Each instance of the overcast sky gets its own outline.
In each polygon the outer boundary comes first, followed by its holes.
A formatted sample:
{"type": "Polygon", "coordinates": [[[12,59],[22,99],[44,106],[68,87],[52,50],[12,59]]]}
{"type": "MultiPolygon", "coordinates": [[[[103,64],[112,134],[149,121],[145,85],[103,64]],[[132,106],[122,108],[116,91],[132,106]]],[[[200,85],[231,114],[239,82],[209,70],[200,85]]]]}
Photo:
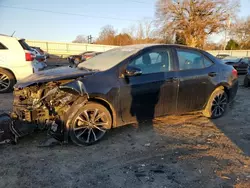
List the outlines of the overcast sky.
{"type": "MultiPolygon", "coordinates": [[[[119,31],[144,18],[154,18],[155,10],[155,0],[52,0],[0,0],[0,34],[11,34],[16,30],[16,36],[28,39],[45,40],[53,41],[70,42],[75,39],[78,34],[97,36],[101,27],[108,24],[112,25],[119,31]]],[[[240,17],[245,17],[250,15],[250,0],[241,0],[241,8],[239,14],[240,17]]],[[[220,37],[215,36],[213,40],[218,41],[220,37]]]]}

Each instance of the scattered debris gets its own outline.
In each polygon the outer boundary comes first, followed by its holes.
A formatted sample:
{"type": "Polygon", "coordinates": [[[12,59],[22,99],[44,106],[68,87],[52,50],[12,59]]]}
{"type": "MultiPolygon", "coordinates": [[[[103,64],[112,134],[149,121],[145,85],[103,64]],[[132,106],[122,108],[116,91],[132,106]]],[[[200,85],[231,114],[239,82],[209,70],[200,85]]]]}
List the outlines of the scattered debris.
{"type": "Polygon", "coordinates": [[[149,143],[146,143],[144,146],[148,147],[152,144],[149,143]]]}
{"type": "Polygon", "coordinates": [[[148,175],[143,171],[135,171],[135,175],[137,178],[142,177],[144,177],[148,175]]]}
{"type": "Polygon", "coordinates": [[[226,176],[223,176],[220,178],[224,179],[231,180],[231,178],[226,176]]]}
{"type": "Polygon", "coordinates": [[[153,171],[151,172],[158,173],[164,173],[166,172],[160,169],[155,169],[150,171],[153,171]]]}

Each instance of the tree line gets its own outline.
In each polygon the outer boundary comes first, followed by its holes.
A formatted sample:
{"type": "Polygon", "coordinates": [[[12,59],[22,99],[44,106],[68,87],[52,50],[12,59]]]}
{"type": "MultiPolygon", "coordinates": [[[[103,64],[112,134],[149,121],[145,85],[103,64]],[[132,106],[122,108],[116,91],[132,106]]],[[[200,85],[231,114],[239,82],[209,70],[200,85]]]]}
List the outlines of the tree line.
{"type": "MultiPolygon", "coordinates": [[[[96,44],[113,45],[121,46],[125,45],[147,43],[181,44],[208,50],[229,49],[227,50],[246,49],[250,49],[250,17],[238,19],[237,14],[240,6],[239,1],[233,0],[157,0],[155,7],[155,19],[151,20],[145,19],[125,29],[119,33],[113,26],[109,25],[104,26],[101,30],[98,37],[92,42],[96,44]],[[212,38],[215,34],[219,34],[223,36],[221,41],[218,43],[214,43],[212,38]]],[[[84,35],[80,35],[72,42],[86,43],[87,39],[84,35]]]]}

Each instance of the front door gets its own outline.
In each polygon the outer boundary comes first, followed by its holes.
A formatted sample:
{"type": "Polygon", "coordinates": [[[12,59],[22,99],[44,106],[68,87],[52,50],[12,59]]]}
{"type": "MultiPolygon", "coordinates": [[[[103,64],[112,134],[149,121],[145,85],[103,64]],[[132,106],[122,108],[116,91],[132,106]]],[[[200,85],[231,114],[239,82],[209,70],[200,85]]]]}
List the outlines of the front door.
{"type": "Polygon", "coordinates": [[[168,113],[174,113],[176,110],[176,101],[178,86],[178,82],[175,78],[177,73],[173,71],[173,67],[172,54],[170,49],[166,48],[156,48],[142,53],[133,59],[128,63],[128,66],[133,66],[142,70],[142,74],[138,76],[120,78],[120,96],[122,117],[124,122],[128,123],[136,121],[140,122],[146,119],[152,119],[155,117],[167,114],[168,113]]]}

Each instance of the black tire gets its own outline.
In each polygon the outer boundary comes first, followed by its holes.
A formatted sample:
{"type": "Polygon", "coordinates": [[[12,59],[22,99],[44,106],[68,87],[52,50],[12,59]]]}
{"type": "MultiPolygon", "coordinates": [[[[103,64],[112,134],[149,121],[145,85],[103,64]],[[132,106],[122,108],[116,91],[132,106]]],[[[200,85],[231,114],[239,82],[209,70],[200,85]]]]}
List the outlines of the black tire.
{"type": "Polygon", "coordinates": [[[210,97],[205,109],[204,108],[203,115],[209,118],[214,119],[221,117],[226,112],[228,103],[228,97],[223,87],[219,87],[214,91],[210,97]]]}
{"type": "Polygon", "coordinates": [[[13,89],[13,87],[15,84],[16,83],[14,75],[9,71],[5,69],[0,68],[0,93],[4,93],[11,92],[13,89]]]}
{"type": "Polygon", "coordinates": [[[244,81],[244,85],[245,87],[249,87],[250,86],[249,79],[248,80],[247,76],[245,76],[244,81]]]}
{"type": "Polygon", "coordinates": [[[88,102],[87,104],[80,108],[72,119],[70,123],[70,130],[69,134],[71,139],[75,144],[80,145],[90,145],[96,143],[101,140],[108,130],[111,129],[112,125],[112,118],[110,113],[107,108],[106,108],[102,105],[98,103],[92,102],[88,102]]]}

